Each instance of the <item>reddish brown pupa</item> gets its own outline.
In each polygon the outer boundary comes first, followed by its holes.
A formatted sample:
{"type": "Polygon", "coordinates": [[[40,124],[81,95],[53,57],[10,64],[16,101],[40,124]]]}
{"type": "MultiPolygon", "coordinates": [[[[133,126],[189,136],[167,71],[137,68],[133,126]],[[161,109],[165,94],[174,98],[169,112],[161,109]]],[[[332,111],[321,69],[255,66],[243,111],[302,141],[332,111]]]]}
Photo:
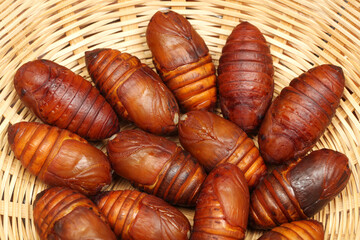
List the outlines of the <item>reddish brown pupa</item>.
{"type": "Polygon", "coordinates": [[[92,79],[101,92],[113,107],[119,116],[130,121],[135,123],[139,128],[152,133],[160,135],[173,133],[177,130],[177,126],[179,115],[179,108],[175,98],[171,92],[164,84],[159,77],[149,66],[142,64],[138,58],[127,53],[121,53],[120,51],[112,49],[96,49],[85,53],[86,63],[88,71],[92,79]]]}
{"type": "Polygon", "coordinates": [[[292,163],[288,166],[284,165],[273,170],[272,173],[263,178],[262,180],[253,191],[251,195],[250,208],[250,225],[255,228],[265,229],[269,229],[284,223],[304,219],[311,217],[319,211],[345,188],[351,174],[348,163],[348,158],[342,153],[327,149],[323,149],[312,152],[302,159],[292,163]]]}
{"type": "Polygon", "coordinates": [[[164,199],[172,204],[184,206],[195,206],[196,201],[202,184],[207,174],[203,169],[190,154],[179,147],[173,142],[163,137],[153,135],[140,130],[126,130],[121,132],[113,139],[108,143],[107,148],[109,159],[115,172],[121,176],[131,181],[133,185],[149,193],[164,199]]]}
{"type": "Polygon", "coordinates": [[[234,28],[222,50],[222,54],[219,61],[218,74],[218,82],[220,102],[221,109],[224,117],[238,125],[248,134],[254,134],[256,133],[271,102],[274,88],[274,83],[273,78],[274,70],[269,48],[265,39],[257,27],[247,22],[243,22],[234,28]]]}
{"type": "Polygon", "coordinates": [[[212,110],[216,102],[216,83],[215,68],[207,47],[204,41],[191,25],[187,19],[175,12],[171,11],[158,11],[151,19],[148,25],[146,36],[148,45],[152,53],[155,66],[158,72],[165,83],[173,92],[183,110],[186,111],[203,109],[206,110],[212,110]]]}
{"type": "Polygon", "coordinates": [[[44,122],[74,132],[83,137],[92,140],[100,140],[111,136],[119,130],[119,124],[117,116],[109,104],[97,89],[79,75],[75,74],[70,70],[49,60],[36,60],[22,65],[15,74],[14,83],[15,88],[23,103],[37,116],[44,122]]]}
{"type": "Polygon", "coordinates": [[[161,199],[148,194],[133,190],[120,190],[102,193],[95,198],[95,202],[104,215],[108,218],[110,225],[119,239],[127,240],[137,239],[146,240],[173,239],[180,240],[184,240],[188,239],[190,232],[190,224],[187,218],[176,208],[170,205],[161,199]]]}
{"type": "Polygon", "coordinates": [[[112,240],[116,239],[115,235],[108,224],[106,219],[93,202],[85,196],[74,190],[62,187],[56,187],[45,190],[38,194],[34,203],[34,221],[35,227],[41,239],[60,239],[64,240],[85,239],[112,240]]]}
{"type": "Polygon", "coordinates": [[[179,125],[179,138],[181,145],[197,159],[208,173],[219,164],[228,162],[237,165],[243,172],[250,188],[253,188],[266,173],[266,166],[259,152],[252,139],[248,137],[246,133],[239,127],[235,124],[213,113],[202,111],[192,111],[182,115],[179,125]]]}
{"type": "Polygon", "coordinates": [[[296,221],[289,223],[285,223],[279,226],[274,228],[270,231],[262,235],[258,240],[272,240],[276,239],[287,240],[295,240],[293,239],[302,240],[324,240],[324,231],[323,226],[320,222],[313,220],[299,220],[301,221],[296,221]]]}
{"type": "Polygon", "coordinates": [[[197,240],[217,239],[221,240],[234,239],[244,239],[247,226],[249,209],[249,191],[246,180],[241,170],[233,164],[227,163],[218,166],[209,174],[204,183],[198,199],[195,211],[193,231],[190,239],[197,240]]]}
{"type": "Polygon", "coordinates": [[[8,140],[12,150],[13,150],[16,158],[20,160],[23,166],[29,171],[47,184],[54,186],[64,186],[78,190],[87,195],[95,194],[111,182],[111,168],[108,159],[104,153],[77,135],[67,130],[43,124],[32,122],[21,122],[8,127],[8,140]]]}
{"type": "Polygon", "coordinates": [[[339,104],[344,88],[345,79],[341,68],[333,65],[325,64],[313,68],[291,81],[290,86],[284,88],[279,95],[273,102],[267,112],[259,131],[258,141],[261,154],[266,162],[276,164],[280,164],[292,159],[305,155],[314,145],[320,138],[331,121],[339,104]]]}

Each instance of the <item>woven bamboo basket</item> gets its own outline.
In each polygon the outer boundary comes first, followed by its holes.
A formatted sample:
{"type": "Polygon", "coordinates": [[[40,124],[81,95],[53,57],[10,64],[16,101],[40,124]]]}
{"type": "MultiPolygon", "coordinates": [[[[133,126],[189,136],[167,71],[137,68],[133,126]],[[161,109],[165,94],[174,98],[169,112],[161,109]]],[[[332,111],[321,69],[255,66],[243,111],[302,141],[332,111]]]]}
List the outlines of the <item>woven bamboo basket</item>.
{"type": "MultiPolygon", "coordinates": [[[[352,175],[347,187],[317,215],[313,218],[322,222],[326,232],[325,239],[360,239],[360,219],[359,215],[360,205],[360,122],[360,52],[358,46],[360,46],[360,0],[354,0],[206,0],[186,0],[158,1],[134,0],[82,0],[0,0],[0,102],[0,148],[0,239],[38,239],[34,226],[32,204],[36,194],[47,187],[22,167],[20,161],[15,159],[7,141],[7,126],[20,121],[40,121],[21,102],[14,89],[13,80],[16,69],[25,62],[39,58],[49,59],[63,65],[90,80],[85,67],[84,52],[89,49],[104,47],[113,48],[133,54],[152,67],[151,54],[146,43],[145,33],[148,22],[153,14],[160,9],[169,8],[187,17],[208,45],[216,66],[227,37],[235,26],[241,21],[249,21],[261,30],[270,45],[275,69],[275,96],[295,77],[315,65],[330,63],[342,66],[346,77],[346,87],[341,103],[331,124],[313,149],[328,148],[345,153],[350,160],[352,175]]],[[[108,189],[117,189],[132,188],[128,182],[117,177],[108,189]]],[[[257,239],[262,232],[248,230],[246,240],[257,239]]],[[[181,209],[192,223],[194,209],[181,209]]],[[[104,151],[105,142],[100,142],[95,145],[104,151]]],[[[129,125],[123,125],[122,129],[134,127],[129,125]]]]}

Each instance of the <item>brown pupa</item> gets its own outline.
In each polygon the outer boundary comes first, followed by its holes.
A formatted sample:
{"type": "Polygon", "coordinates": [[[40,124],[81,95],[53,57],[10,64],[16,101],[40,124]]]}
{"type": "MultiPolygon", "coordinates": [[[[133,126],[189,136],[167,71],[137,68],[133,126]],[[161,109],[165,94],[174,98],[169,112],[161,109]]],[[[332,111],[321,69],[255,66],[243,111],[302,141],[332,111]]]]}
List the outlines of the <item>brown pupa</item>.
{"type": "Polygon", "coordinates": [[[138,58],[127,53],[121,53],[120,51],[112,49],[97,49],[85,52],[86,63],[88,71],[92,79],[100,91],[106,98],[120,117],[135,123],[139,128],[152,133],[161,135],[176,133],[179,116],[179,108],[175,98],[171,92],[164,84],[159,77],[149,66],[142,64],[138,58]]]}
{"type": "Polygon", "coordinates": [[[269,229],[284,223],[304,219],[311,217],[319,211],[330,201],[340,193],[345,187],[350,177],[351,173],[348,163],[348,158],[342,153],[327,149],[323,149],[312,152],[302,159],[299,159],[288,166],[285,165],[274,169],[272,173],[263,178],[253,191],[250,200],[250,227],[262,229],[269,229]]]}
{"type": "Polygon", "coordinates": [[[191,111],[181,116],[179,124],[179,140],[184,149],[194,156],[207,172],[210,172],[213,168],[219,164],[228,162],[237,165],[243,171],[249,187],[253,188],[266,173],[266,166],[259,152],[252,139],[248,137],[246,133],[239,127],[235,124],[213,113],[204,111],[191,111]]]}
{"type": "Polygon", "coordinates": [[[285,223],[279,226],[274,228],[270,231],[262,235],[258,240],[273,240],[277,239],[282,240],[324,240],[324,231],[322,223],[314,220],[299,220],[301,221],[296,221],[289,223],[285,223]]]}
{"type": "Polygon", "coordinates": [[[8,127],[8,140],[12,150],[13,150],[16,158],[20,160],[23,166],[29,171],[47,184],[54,186],[64,186],[75,189],[87,195],[92,195],[97,193],[104,187],[111,183],[111,169],[109,161],[104,153],[77,135],[67,130],[43,124],[32,122],[20,122],[8,127]]]}
{"type": "Polygon", "coordinates": [[[152,53],[154,64],[159,74],[165,83],[174,94],[180,105],[184,111],[197,110],[203,109],[206,110],[212,110],[216,102],[216,83],[215,68],[209,51],[204,41],[191,25],[187,19],[175,12],[171,11],[158,11],[151,19],[148,25],[146,35],[147,43],[152,53]]]}
{"type": "Polygon", "coordinates": [[[327,127],[330,123],[340,102],[340,99],[343,93],[345,81],[342,69],[333,65],[325,64],[313,68],[291,81],[290,86],[284,88],[279,95],[273,102],[267,112],[259,131],[258,141],[261,154],[264,159],[267,163],[280,164],[292,159],[303,156],[312,148],[322,135],[327,127]]]}
{"type": "Polygon", "coordinates": [[[148,194],[133,190],[119,190],[101,193],[95,198],[95,202],[104,215],[108,218],[110,225],[119,239],[126,240],[132,240],[136,239],[141,240],[152,240],[167,239],[186,240],[189,238],[190,230],[190,224],[187,218],[176,208],[170,205],[161,199],[148,194]]]}
{"type": "Polygon", "coordinates": [[[85,196],[74,190],[62,187],[53,187],[38,194],[34,203],[34,209],[33,214],[35,227],[39,235],[41,240],[50,239],[59,239],[64,240],[85,239],[110,240],[115,240],[116,237],[108,224],[106,219],[94,203],[85,196]]]}
{"type": "Polygon", "coordinates": [[[198,199],[195,211],[193,231],[192,230],[191,240],[202,240],[215,239],[219,240],[238,239],[244,239],[247,226],[249,209],[249,189],[245,178],[241,170],[233,164],[226,163],[218,166],[209,174],[204,183],[198,199]]]}
{"type": "Polygon", "coordinates": [[[14,86],[23,103],[30,108],[32,112],[44,122],[73,132],[84,138],[91,140],[99,140],[107,138],[111,136],[119,130],[119,122],[116,114],[109,104],[96,88],[83,78],[70,70],[49,60],[36,60],[24,64],[17,70],[14,80],[14,86]]]}
{"type": "Polygon", "coordinates": [[[248,134],[256,134],[266,112],[271,103],[274,87],[274,83],[273,79],[274,71],[272,59],[269,48],[265,39],[257,27],[247,22],[243,22],[234,28],[222,50],[222,54],[219,61],[218,74],[219,100],[223,116],[236,124],[240,127],[248,134]]]}
{"type": "Polygon", "coordinates": [[[200,191],[201,186],[206,177],[206,174],[202,167],[197,163],[195,158],[171,141],[163,137],[153,135],[140,130],[124,130],[108,143],[107,148],[109,159],[115,172],[119,175],[131,181],[133,185],[148,193],[155,195],[175,205],[186,206],[195,206],[196,200],[200,191]]]}

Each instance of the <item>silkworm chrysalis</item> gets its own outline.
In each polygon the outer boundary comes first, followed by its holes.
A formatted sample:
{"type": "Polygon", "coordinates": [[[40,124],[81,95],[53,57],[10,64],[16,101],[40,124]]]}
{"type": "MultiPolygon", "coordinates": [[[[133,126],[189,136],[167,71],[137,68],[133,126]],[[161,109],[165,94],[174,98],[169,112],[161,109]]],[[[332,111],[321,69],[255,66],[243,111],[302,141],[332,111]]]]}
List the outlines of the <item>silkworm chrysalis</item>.
{"type": "Polygon", "coordinates": [[[109,161],[104,153],[77,135],[67,130],[43,124],[32,122],[21,122],[13,125],[8,128],[8,140],[16,158],[20,160],[23,166],[29,171],[47,184],[54,186],[64,186],[75,189],[87,195],[95,194],[111,182],[111,169],[109,161]]]}
{"type": "Polygon", "coordinates": [[[197,240],[220,239],[244,239],[247,226],[249,209],[249,189],[245,178],[241,170],[233,164],[227,163],[218,166],[209,174],[204,183],[198,199],[195,211],[193,231],[190,239],[197,240]]]}
{"type": "Polygon", "coordinates": [[[108,224],[106,219],[94,203],[85,196],[74,190],[62,187],[56,187],[45,190],[38,194],[34,203],[34,221],[35,227],[41,239],[60,239],[64,240],[85,239],[112,240],[116,239],[115,235],[108,224]]]}
{"type": "Polygon", "coordinates": [[[274,70],[269,48],[265,39],[257,27],[247,22],[243,22],[237,25],[227,39],[226,43],[222,50],[222,54],[220,58],[218,70],[218,78],[219,96],[222,113],[225,117],[239,126],[248,134],[256,134],[256,133],[271,102],[274,88],[274,83],[273,78],[274,70]]]}
{"type": "Polygon", "coordinates": [[[159,77],[149,66],[142,64],[138,58],[127,53],[123,53],[117,50],[111,49],[94,49],[96,50],[85,52],[85,58],[88,71],[92,79],[101,92],[113,107],[119,116],[132,122],[140,128],[149,132],[160,135],[173,133],[177,130],[177,126],[179,115],[179,108],[175,98],[171,92],[164,84],[159,77]]]}
{"type": "Polygon", "coordinates": [[[284,88],[279,95],[273,102],[267,112],[259,131],[258,141],[261,154],[266,162],[270,163],[279,164],[283,163],[291,159],[303,156],[311,149],[321,136],[331,121],[339,104],[344,88],[344,76],[341,68],[333,65],[326,64],[313,68],[291,81],[290,86],[284,88]]]}
{"type": "Polygon", "coordinates": [[[252,139],[248,137],[242,129],[235,124],[213,113],[202,111],[192,111],[182,115],[179,125],[179,138],[181,145],[197,159],[207,172],[210,172],[216,165],[227,162],[237,165],[243,172],[250,188],[253,188],[266,173],[266,166],[259,152],[252,139]]]}
{"type": "Polygon", "coordinates": [[[175,12],[171,11],[158,11],[151,19],[148,25],[146,36],[147,42],[153,56],[153,62],[158,72],[165,83],[174,94],[183,110],[186,111],[203,109],[206,110],[212,110],[216,102],[216,83],[215,68],[209,51],[204,41],[201,37],[194,29],[187,19],[175,12]]]}
{"type": "Polygon", "coordinates": [[[179,147],[173,142],[163,137],[153,135],[140,130],[126,130],[121,132],[113,139],[108,143],[107,148],[109,159],[115,172],[121,176],[131,181],[133,185],[151,194],[153,194],[175,205],[188,206],[195,206],[196,201],[202,184],[207,174],[203,169],[190,154],[179,147]]]}
{"type": "Polygon", "coordinates": [[[70,70],[49,60],[36,60],[22,65],[15,74],[14,83],[15,88],[23,103],[37,116],[44,122],[73,132],[84,138],[91,140],[100,140],[111,136],[119,130],[119,123],[116,114],[109,104],[96,88],[83,78],[70,70]]]}
{"type": "Polygon", "coordinates": [[[148,194],[133,190],[119,190],[115,191],[105,192],[98,195],[95,199],[96,204],[102,212],[108,219],[110,225],[119,239],[128,240],[132,239],[147,240],[172,239],[184,240],[188,239],[190,232],[190,224],[187,218],[176,208],[170,205],[161,199],[148,194]]]}
{"type": "Polygon", "coordinates": [[[285,223],[279,226],[274,228],[270,231],[262,235],[258,240],[272,240],[276,239],[289,240],[297,239],[298,240],[324,240],[324,231],[323,226],[320,222],[313,220],[299,220],[301,221],[296,221],[289,223],[285,223]]]}
{"type": "Polygon", "coordinates": [[[262,180],[253,191],[251,195],[250,208],[250,225],[255,228],[266,229],[272,228],[283,223],[304,219],[311,217],[319,211],[345,188],[351,174],[348,163],[348,158],[342,153],[327,149],[323,149],[312,152],[302,159],[299,159],[288,166],[284,165],[273,170],[272,173],[263,178],[262,180]]]}

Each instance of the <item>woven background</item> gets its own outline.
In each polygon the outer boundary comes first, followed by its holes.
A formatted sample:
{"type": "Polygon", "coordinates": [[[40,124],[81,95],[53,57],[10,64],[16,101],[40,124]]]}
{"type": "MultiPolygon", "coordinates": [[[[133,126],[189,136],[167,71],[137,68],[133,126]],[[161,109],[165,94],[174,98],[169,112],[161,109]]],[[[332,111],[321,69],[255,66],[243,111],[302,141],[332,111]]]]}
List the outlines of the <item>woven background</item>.
{"type": "MultiPolygon", "coordinates": [[[[353,174],[345,190],[314,217],[325,225],[326,239],[360,239],[359,209],[360,205],[359,174],[360,146],[360,91],[359,87],[360,81],[360,2],[356,0],[231,0],[174,1],[115,0],[35,0],[0,0],[0,152],[0,239],[38,239],[33,223],[32,214],[32,202],[38,192],[47,187],[22,167],[20,161],[16,160],[8,145],[6,131],[8,126],[22,120],[39,121],[20,101],[14,90],[13,77],[17,68],[25,62],[39,58],[50,59],[69,68],[89,80],[85,66],[84,55],[85,50],[103,47],[113,48],[133,54],[152,67],[151,54],[146,43],[145,34],[147,24],[153,14],[161,8],[170,8],[187,17],[206,42],[217,66],[221,51],[227,37],[239,21],[248,21],[257,26],[265,36],[271,47],[275,70],[275,96],[295,77],[315,65],[330,63],[342,66],[346,77],[346,88],[340,105],[332,122],[315,148],[330,148],[344,153],[348,156],[353,174]]],[[[113,189],[130,188],[126,181],[117,178],[109,188],[113,189]]],[[[248,231],[246,239],[257,239],[262,232],[248,231]]],[[[192,224],[193,210],[182,209],[192,224]]],[[[96,145],[104,151],[105,141],[96,145]]]]}

